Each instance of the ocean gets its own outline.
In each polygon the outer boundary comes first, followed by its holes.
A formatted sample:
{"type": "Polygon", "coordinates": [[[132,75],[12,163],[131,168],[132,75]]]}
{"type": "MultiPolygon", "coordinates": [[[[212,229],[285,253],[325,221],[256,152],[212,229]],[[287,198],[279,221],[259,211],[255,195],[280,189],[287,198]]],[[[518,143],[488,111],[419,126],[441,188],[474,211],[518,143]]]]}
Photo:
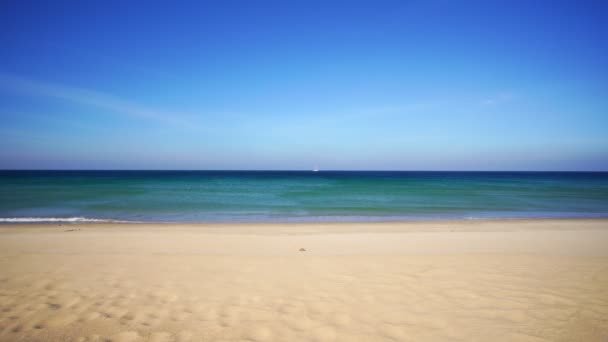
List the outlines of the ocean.
{"type": "Polygon", "coordinates": [[[553,218],[593,218],[608,217],[608,172],[473,172],[313,171],[0,171],[0,223],[29,222],[93,222],[116,221],[143,222],[267,222],[406,221],[468,219],[553,218]]]}

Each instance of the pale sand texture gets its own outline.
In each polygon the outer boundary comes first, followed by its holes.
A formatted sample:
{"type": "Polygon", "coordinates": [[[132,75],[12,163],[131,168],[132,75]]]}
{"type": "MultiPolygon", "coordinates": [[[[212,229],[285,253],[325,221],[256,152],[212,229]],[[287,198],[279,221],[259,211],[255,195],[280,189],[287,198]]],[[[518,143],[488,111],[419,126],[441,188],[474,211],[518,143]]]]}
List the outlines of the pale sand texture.
{"type": "Polygon", "coordinates": [[[244,225],[0,225],[0,341],[450,341],[608,341],[608,220],[538,220],[423,223],[244,225]]]}

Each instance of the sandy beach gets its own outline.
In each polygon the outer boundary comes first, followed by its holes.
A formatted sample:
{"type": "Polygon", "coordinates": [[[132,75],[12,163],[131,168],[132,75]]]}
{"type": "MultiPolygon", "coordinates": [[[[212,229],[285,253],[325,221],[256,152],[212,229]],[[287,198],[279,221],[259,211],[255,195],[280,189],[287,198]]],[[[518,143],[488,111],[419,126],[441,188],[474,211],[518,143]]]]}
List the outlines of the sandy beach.
{"type": "Polygon", "coordinates": [[[506,220],[400,223],[262,224],[169,225],[165,224],[88,224],[0,225],[0,341],[302,341],[608,341],[608,220],[506,220]]]}

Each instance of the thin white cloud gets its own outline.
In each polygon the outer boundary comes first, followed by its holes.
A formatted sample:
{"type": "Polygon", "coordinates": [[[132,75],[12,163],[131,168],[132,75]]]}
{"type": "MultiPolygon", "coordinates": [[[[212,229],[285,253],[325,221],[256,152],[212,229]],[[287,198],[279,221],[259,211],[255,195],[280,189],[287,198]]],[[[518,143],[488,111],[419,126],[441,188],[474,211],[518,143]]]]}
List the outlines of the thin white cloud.
{"type": "Polygon", "coordinates": [[[350,111],[350,115],[361,116],[371,116],[369,117],[386,115],[416,113],[427,110],[432,107],[430,104],[424,103],[410,103],[412,104],[391,105],[379,106],[375,107],[363,108],[358,110],[354,110],[350,111]]]}
{"type": "Polygon", "coordinates": [[[512,93],[503,92],[496,95],[492,97],[486,99],[481,102],[482,105],[487,106],[492,106],[507,102],[513,100],[514,96],[512,93]]]}
{"type": "Polygon", "coordinates": [[[192,124],[186,120],[182,114],[155,110],[122,99],[112,95],[101,92],[78,87],[74,87],[40,81],[4,73],[0,73],[0,87],[12,91],[32,96],[40,96],[54,98],[64,100],[75,103],[91,106],[136,118],[159,121],[165,123],[183,126],[189,126],[192,124]]]}

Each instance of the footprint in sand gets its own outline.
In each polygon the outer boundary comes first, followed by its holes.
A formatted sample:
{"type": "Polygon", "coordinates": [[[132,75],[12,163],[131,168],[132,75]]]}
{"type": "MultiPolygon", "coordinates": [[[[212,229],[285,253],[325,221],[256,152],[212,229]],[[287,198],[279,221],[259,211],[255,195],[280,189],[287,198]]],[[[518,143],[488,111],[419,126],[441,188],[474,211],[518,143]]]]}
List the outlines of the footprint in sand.
{"type": "Polygon", "coordinates": [[[386,337],[396,340],[400,341],[405,339],[406,335],[402,328],[398,326],[390,324],[383,324],[379,329],[380,334],[386,337]]]}
{"type": "Polygon", "coordinates": [[[253,340],[254,341],[268,341],[272,339],[272,332],[269,328],[261,326],[254,326],[247,331],[246,334],[248,338],[253,340]]]}
{"type": "Polygon", "coordinates": [[[192,332],[188,331],[183,331],[177,334],[177,342],[189,342],[192,340],[193,334],[192,332]]]}
{"type": "Polygon", "coordinates": [[[41,322],[41,324],[49,327],[50,328],[61,328],[69,325],[78,320],[78,318],[76,315],[68,314],[64,314],[62,315],[55,315],[45,322],[41,322]]]}
{"type": "Polygon", "coordinates": [[[152,334],[149,341],[152,342],[167,342],[171,340],[171,334],[167,332],[154,332],[156,333],[152,333],[152,334]]]}
{"type": "Polygon", "coordinates": [[[140,337],[138,333],[134,331],[125,331],[127,332],[122,332],[117,334],[112,337],[109,341],[114,342],[134,342],[140,339],[140,337]]]}
{"type": "Polygon", "coordinates": [[[339,327],[344,327],[348,326],[351,322],[351,316],[345,313],[337,313],[339,314],[335,314],[332,318],[333,324],[339,327]]]}
{"type": "Polygon", "coordinates": [[[330,341],[334,341],[336,338],[336,333],[334,329],[330,327],[326,326],[321,326],[311,331],[311,336],[314,342],[315,341],[323,342],[330,341]]]}

